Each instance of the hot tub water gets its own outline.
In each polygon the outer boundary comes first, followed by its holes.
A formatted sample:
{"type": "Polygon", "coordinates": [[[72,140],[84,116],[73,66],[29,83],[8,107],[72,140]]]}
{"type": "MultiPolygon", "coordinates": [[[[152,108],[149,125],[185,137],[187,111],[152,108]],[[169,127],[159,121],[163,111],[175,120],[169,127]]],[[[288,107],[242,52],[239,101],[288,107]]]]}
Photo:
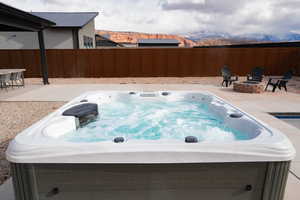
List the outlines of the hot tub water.
{"type": "Polygon", "coordinates": [[[194,136],[198,138],[199,142],[204,141],[222,141],[245,140],[249,139],[247,134],[243,134],[243,132],[229,127],[222,119],[210,112],[209,108],[206,102],[200,100],[186,99],[177,99],[145,98],[134,96],[127,98],[100,102],[99,107],[99,116],[89,124],[67,134],[61,137],[69,142],[89,142],[112,141],[117,137],[122,137],[126,140],[158,140],[171,139],[183,141],[186,136],[194,136]]]}

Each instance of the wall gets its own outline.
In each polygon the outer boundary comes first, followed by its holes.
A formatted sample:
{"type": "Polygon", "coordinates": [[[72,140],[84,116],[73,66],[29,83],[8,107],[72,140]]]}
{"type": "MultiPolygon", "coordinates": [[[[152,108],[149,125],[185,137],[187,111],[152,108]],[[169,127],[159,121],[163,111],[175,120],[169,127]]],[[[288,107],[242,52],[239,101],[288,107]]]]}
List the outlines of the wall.
{"type": "Polygon", "coordinates": [[[0,32],[0,49],[37,49],[39,48],[38,35],[36,32],[0,32]]]}
{"type": "MultiPolygon", "coordinates": [[[[0,32],[0,49],[38,49],[39,47],[38,36],[37,32],[0,32]]],[[[48,29],[44,30],[45,47],[48,49],[72,49],[73,45],[72,30],[63,28],[59,28],[61,29],[48,29]]]]}
{"type": "MultiPolygon", "coordinates": [[[[260,66],[265,67],[265,75],[280,75],[292,68],[299,68],[300,64],[300,48],[296,47],[274,47],[272,48],[202,48],[197,49],[187,48],[171,48],[167,49],[163,48],[159,49],[147,48],[125,48],[103,49],[56,50],[47,50],[47,60],[49,68],[49,76],[52,77],[190,77],[213,76],[220,76],[220,70],[223,65],[228,65],[234,74],[241,75],[245,75],[249,73],[253,67],[260,66]]],[[[26,68],[26,77],[40,77],[40,59],[38,50],[0,50],[0,68],[26,68]]]]}
{"type": "Polygon", "coordinates": [[[84,36],[85,36],[89,37],[93,39],[93,47],[91,48],[95,48],[96,47],[95,42],[95,26],[94,19],[92,20],[82,28],[78,30],[80,31],[78,32],[79,44],[79,48],[82,49],[87,48],[84,45],[84,39],[83,41],[84,36]]]}
{"type": "Polygon", "coordinates": [[[71,29],[63,28],[57,28],[53,29],[47,29],[44,31],[45,45],[47,49],[73,49],[73,38],[72,31],[71,29]]]}

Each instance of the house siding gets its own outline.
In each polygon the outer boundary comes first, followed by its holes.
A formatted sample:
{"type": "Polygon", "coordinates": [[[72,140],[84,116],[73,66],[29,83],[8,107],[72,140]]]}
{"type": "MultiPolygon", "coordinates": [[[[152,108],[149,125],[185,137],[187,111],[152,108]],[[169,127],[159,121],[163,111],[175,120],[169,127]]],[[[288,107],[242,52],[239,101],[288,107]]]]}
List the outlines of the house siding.
{"type": "Polygon", "coordinates": [[[0,49],[37,49],[39,48],[38,35],[36,32],[0,32],[0,49]]]}
{"type": "Polygon", "coordinates": [[[52,29],[46,29],[44,32],[45,40],[45,44],[47,49],[73,49],[73,34],[71,29],[68,29],[67,28],[58,30],[52,29]]]}
{"type": "Polygon", "coordinates": [[[96,47],[95,40],[95,24],[94,20],[91,20],[90,22],[83,27],[78,31],[79,47],[81,49],[87,48],[86,46],[85,48],[84,41],[84,36],[92,38],[93,42],[93,46],[90,48],[94,48],[96,47]]]}
{"type": "MultiPolygon", "coordinates": [[[[0,32],[0,49],[39,49],[39,45],[38,36],[36,32],[0,32]]],[[[72,30],[68,29],[59,29],[61,30],[53,29],[46,29],[45,31],[44,29],[45,48],[48,49],[73,49],[73,39],[72,30]]]]}

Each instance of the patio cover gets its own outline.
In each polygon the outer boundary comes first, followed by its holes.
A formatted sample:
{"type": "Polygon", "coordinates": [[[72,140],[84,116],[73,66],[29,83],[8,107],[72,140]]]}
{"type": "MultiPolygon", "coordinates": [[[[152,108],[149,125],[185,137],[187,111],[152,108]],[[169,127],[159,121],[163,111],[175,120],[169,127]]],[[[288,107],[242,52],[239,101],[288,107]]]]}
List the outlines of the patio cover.
{"type": "Polygon", "coordinates": [[[51,21],[41,18],[24,11],[15,8],[7,5],[0,2],[0,31],[4,32],[9,31],[22,31],[38,32],[39,45],[40,49],[41,65],[41,69],[43,81],[44,84],[49,84],[48,77],[48,68],[47,64],[45,47],[43,30],[48,27],[55,25],[55,23],[51,21]]]}

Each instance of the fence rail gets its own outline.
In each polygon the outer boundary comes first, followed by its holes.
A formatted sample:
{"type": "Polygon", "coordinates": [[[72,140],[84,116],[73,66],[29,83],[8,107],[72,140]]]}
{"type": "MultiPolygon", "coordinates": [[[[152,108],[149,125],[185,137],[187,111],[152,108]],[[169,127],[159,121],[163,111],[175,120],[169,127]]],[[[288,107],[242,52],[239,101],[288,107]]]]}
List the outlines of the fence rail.
{"type": "MultiPolygon", "coordinates": [[[[264,66],[266,75],[280,75],[289,69],[299,67],[300,63],[300,48],[296,47],[271,47],[269,48],[201,48],[197,49],[189,48],[179,48],[161,49],[143,48],[137,49],[125,48],[107,49],[53,50],[47,50],[47,59],[49,70],[49,77],[54,78],[63,77],[67,78],[84,77],[190,77],[219,76],[221,67],[226,64],[232,69],[233,73],[240,75],[247,75],[254,66],[264,66]]],[[[26,77],[41,77],[39,50],[0,50],[0,68],[26,68],[26,77]]]]}

